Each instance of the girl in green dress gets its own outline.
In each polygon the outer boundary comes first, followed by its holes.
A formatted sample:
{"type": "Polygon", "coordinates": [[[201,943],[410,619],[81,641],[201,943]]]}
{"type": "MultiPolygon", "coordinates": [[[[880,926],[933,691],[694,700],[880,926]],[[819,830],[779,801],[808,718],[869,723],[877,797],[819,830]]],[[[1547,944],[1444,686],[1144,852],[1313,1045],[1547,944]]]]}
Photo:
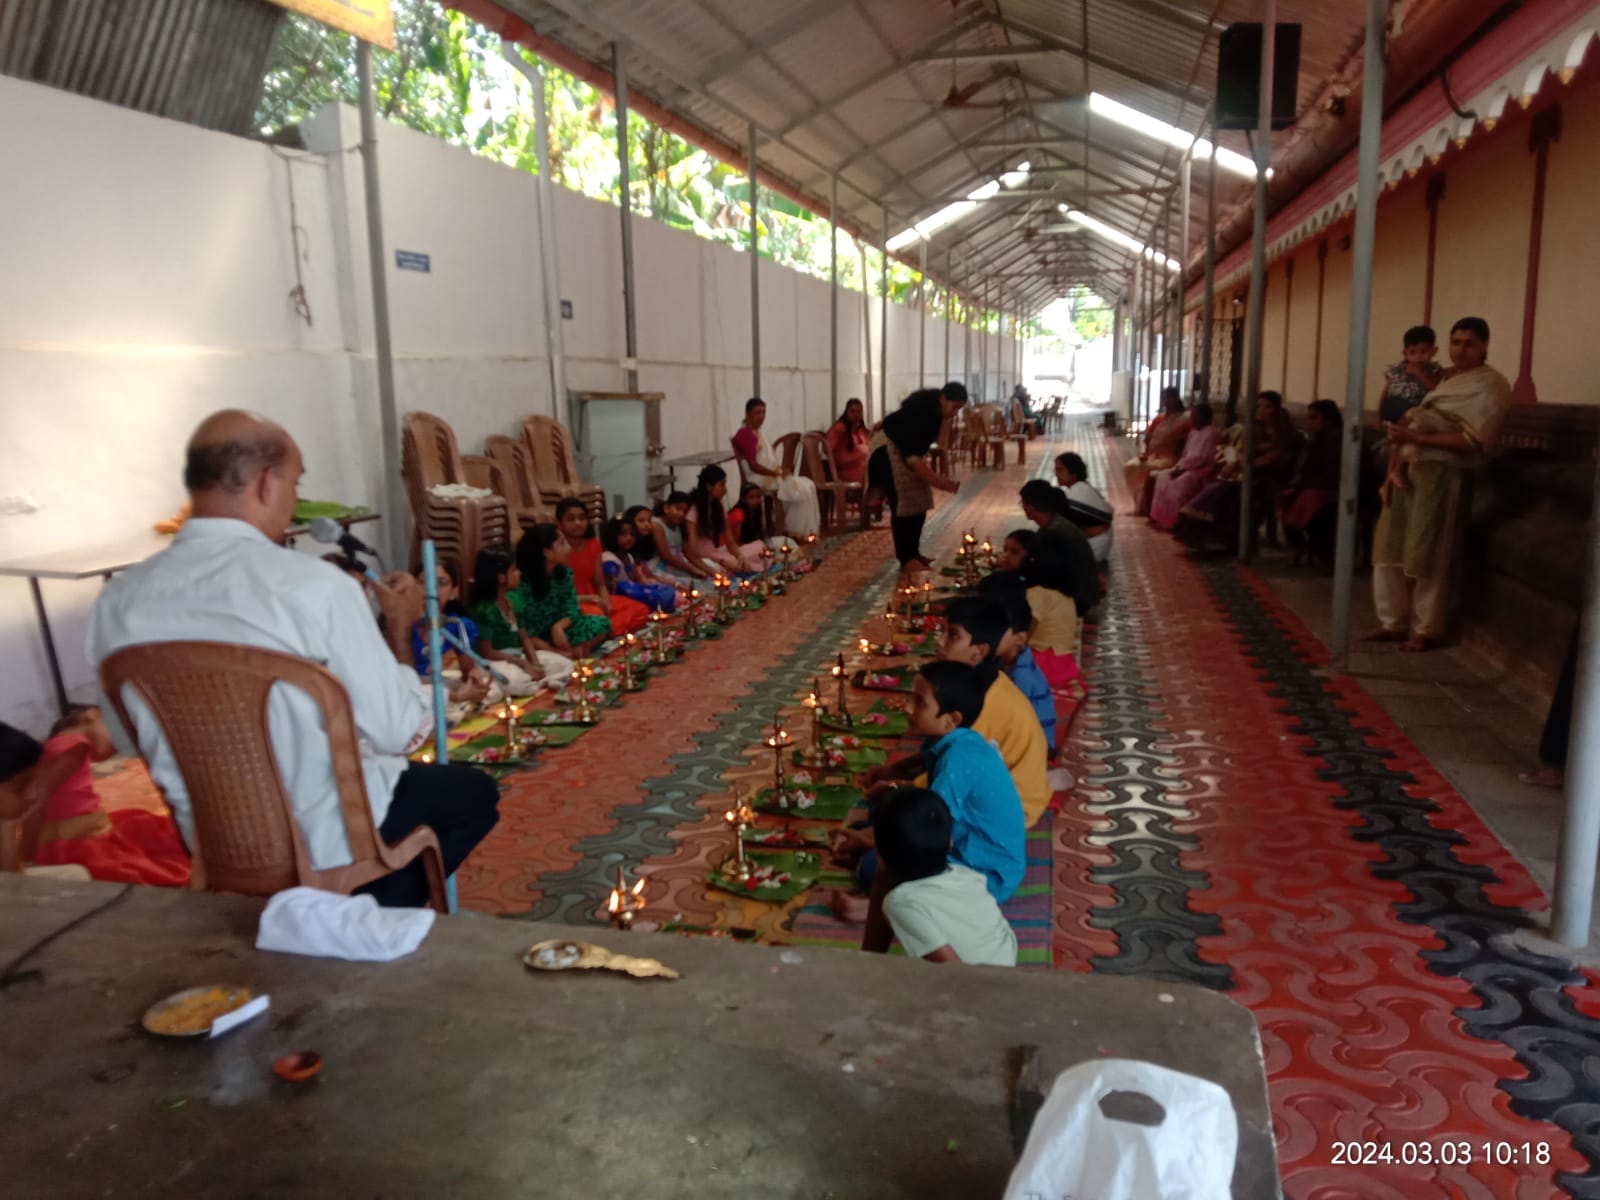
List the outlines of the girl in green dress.
{"type": "Polygon", "coordinates": [[[563,653],[582,658],[610,635],[611,627],[608,617],[580,612],[575,581],[567,562],[571,547],[555,524],[540,523],[527,530],[516,548],[516,564],[521,573],[522,629],[533,639],[550,643],[563,653]]]}
{"type": "Polygon", "coordinates": [[[477,626],[478,636],[476,648],[481,656],[501,669],[507,665],[521,669],[532,679],[558,686],[571,674],[572,661],[560,654],[545,640],[530,636],[527,629],[525,593],[521,589],[521,575],[509,546],[497,545],[483,549],[477,556],[471,592],[470,616],[477,626]]]}

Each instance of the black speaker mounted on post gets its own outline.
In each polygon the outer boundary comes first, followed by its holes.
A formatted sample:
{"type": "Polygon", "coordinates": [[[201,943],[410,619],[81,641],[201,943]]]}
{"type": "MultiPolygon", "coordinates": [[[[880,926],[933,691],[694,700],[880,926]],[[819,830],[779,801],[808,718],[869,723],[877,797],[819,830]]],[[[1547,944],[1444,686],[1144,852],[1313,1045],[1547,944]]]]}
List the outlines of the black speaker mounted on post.
{"type": "MultiPolygon", "coordinates": [[[[1235,23],[1225,29],[1219,38],[1217,79],[1215,97],[1215,127],[1219,130],[1253,131],[1259,127],[1259,91],[1263,26],[1259,23],[1235,23]]],[[[1272,101],[1272,129],[1279,130],[1293,126],[1296,117],[1301,31],[1300,24],[1277,23],[1275,27],[1274,81],[1272,101]]]]}

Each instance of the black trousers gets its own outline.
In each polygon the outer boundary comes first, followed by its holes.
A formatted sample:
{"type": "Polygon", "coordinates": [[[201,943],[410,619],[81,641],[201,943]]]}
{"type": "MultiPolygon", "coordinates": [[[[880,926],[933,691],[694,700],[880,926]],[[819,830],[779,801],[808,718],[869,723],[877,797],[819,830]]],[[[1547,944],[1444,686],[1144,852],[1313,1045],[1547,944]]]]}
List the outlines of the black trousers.
{"type": "MultiPolygon", "coordinates": [[[[446,876],[453,873],[498,822],[499,786],[492,776],[468,764],[412,764],[406,768],[397,784],[388,812],[378,831],[386,842],[394,844],[422,825],[432,828],[438,837],[446,876]]],[[[423,907],[429,898],[426,875],[420,859],[356,890],[375,897],[384,907],[423,907]]]]}
{"type": "Polygon", "coordinates": [[[899,510],[899,499],[887,447],[879,447],[868,460],[868,483],[885,497],[891,511],[891,528],[896,558],[903,567],[921,557],[920,539],[926,520],[926,512],[902,515],[899,510]]]}
{"type": "Polygon", "coordinates": [[[1575,698],[1575,678],[1579,635],[1576,631],[1573,636],[1545,723],[1540,744],[1540,757],[1543,764],[1552,767],[1565,768],[1568,757],[1571,725],[1575,698]]]}

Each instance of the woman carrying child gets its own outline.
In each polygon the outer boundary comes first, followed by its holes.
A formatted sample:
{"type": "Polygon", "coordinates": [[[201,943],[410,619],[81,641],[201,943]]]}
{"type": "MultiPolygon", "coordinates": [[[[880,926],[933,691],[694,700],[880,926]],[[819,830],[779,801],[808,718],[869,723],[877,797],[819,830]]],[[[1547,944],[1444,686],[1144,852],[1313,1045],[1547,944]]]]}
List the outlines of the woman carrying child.
{"type": "Polygon", "coordinates": [[[557,525],[540,523],[525,532],[517,547],[516,562],[522,577],[524,628],[532,638],[550,643],[563,653],[582,658],[607,638],[612,631],[607,617],[581,612],[572,572],[567,564],[571,548],[557,525]]]}
{"type": "Polygon", "coordinates": [[[571,549],[567,564],[572,573],[579,598],[581,612],[608,618],[612,630],[619,635],[644,629],[651,611],[639,601],[621,595],[613,597],[607,584],[603,567],[603,548],[595,535],[586,504],[578,499],[569,497],[561,500],[556,507],[557,524],[571,549]]]}
{"type": "MultiPolygon", "coordinates": [[[[533,637],[527,632],[526,595],[521,588],[521,575],[509,546],[493,546],[480,551],[476,561],[471,594],[470,614],[478,629],[477,651],[503,675],[519,668],[531,681],[542,680],[558,687],[571,674],[572,660],[557,653],[549,643],[533,637]]],[[[532,694],[514,690],[512,694],[532,694]]]]}
{"type": "Polygon", "coordinates": [[[677,602],[677,590],[671,584],[656,580],[646,565],[646,556],[639,555],[640,538],[630,510],[627,516],[610,518],[602,527],[601,541],[604,548],[602,567],[607,585],[613,593],[644,605],[651,611],[674,612],[677,602]]]}
{"type": "Polygon", "coordinates": [[[691,561],[714,574],[717,567],[735,575],[759,574],[764,566],[759,543],[739,546],[731,536],[724,502],[727,491],[727,473],[715,464],[701,468],[694,490],[690,494],[691,501],[686,518],[688,530],[685,536],[685,550],[691,561]]]}

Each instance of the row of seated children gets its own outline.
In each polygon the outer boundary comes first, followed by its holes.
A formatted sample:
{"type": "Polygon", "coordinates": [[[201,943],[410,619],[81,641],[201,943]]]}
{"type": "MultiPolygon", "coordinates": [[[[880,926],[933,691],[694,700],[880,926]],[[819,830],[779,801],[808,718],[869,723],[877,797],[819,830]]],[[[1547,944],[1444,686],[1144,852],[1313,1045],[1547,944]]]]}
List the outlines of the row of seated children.
{"type": "Polygon", "coordinates": [[[785,545],[796,551],[796,544],[768,529],[765,511],[765,492],[753,483],[742,489],[738,503],[726,506],[728,479],[723,468],[711,464],[702,469],[692,492],[672,491],[654,512],[640,505],[627,511],[624,520],[635,524],[636,544],[647,546],[654,556],[639,564],[649,572],[686,590],[716,576],[747,577],[767,569],[763,549],[779,550],[785,545]]]}

